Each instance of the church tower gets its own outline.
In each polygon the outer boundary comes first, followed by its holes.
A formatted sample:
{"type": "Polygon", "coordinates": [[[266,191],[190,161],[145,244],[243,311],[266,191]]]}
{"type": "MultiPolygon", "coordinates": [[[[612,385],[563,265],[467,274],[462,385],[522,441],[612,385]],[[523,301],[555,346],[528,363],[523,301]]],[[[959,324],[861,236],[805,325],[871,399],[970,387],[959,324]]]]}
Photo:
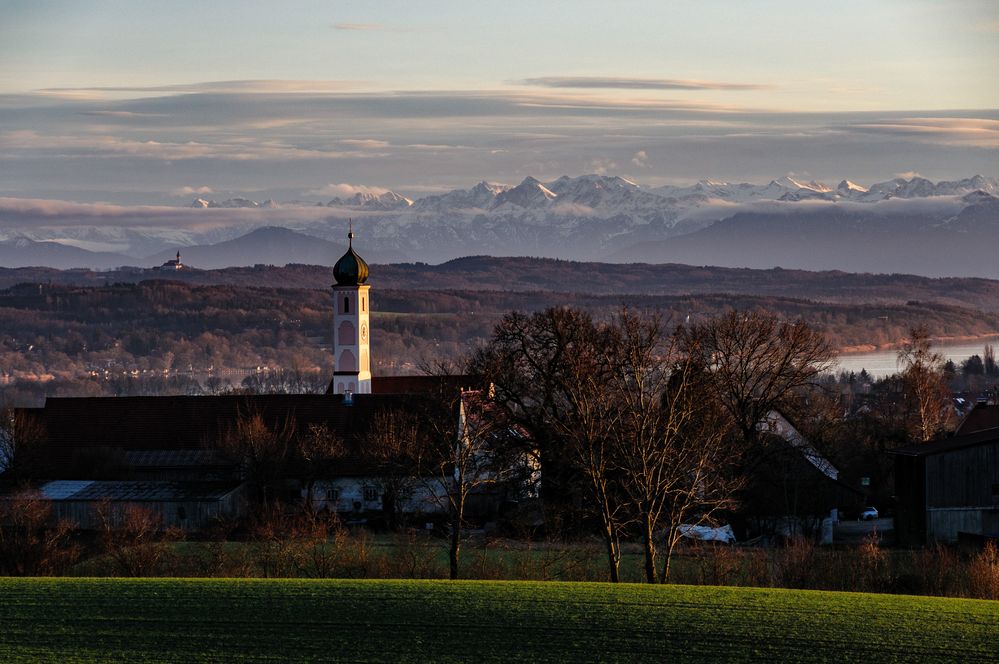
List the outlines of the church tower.
{"type": "Polygon", "coordinates": [[[334,283],[332,287],[334,300],[333,337],[334,369],[331,391],[335,394],[355,393],[366,394],[371,392],[369,321],[370,302],[368,293],[370,286],[366,284],[369,271],[368,266],[352,247],[353,229],[348,234],[348,251],[338,260],[333,269],[334,283]]]}

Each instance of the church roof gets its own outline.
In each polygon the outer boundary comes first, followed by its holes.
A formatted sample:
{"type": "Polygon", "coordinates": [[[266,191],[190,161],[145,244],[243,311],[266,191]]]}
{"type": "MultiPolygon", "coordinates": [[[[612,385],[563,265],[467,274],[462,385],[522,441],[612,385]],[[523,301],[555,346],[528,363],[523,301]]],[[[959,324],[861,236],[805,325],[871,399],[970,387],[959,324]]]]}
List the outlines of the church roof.
{"type": "Polygon", "coordinates": [[[369,269],[367,264],[356,252],[352,247],[353,231],[348,233],[349,246],[347,251],[335,264],[333,270],[333,275],[337,286],[338,285],[354,286],[364,284],[367,280],[369,273],[369,269]]]}

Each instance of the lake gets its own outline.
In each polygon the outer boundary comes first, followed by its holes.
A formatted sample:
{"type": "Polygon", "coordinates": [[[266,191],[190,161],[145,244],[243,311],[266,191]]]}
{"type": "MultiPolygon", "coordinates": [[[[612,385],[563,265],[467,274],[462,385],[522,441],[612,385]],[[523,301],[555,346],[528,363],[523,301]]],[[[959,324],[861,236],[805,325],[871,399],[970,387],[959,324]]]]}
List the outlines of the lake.
{"type": "MultiPolygon", "coordinates": [[[[842,354],[837,359],[837,365],[834,371],[853,371],[858,373],[865,368],[869,374],[876,378],[887,376],[898,371],[897,356],[897,350],[880,350],[871,352],[842,354]]],[[[958,366],[972,355],[983,355],[985,345],[991,343],[993,347],[999,349],[999,336],[971,341],[967,341],[934,345],[933,350],[943,355],[945,359],[951,360],[958,366]]]]}

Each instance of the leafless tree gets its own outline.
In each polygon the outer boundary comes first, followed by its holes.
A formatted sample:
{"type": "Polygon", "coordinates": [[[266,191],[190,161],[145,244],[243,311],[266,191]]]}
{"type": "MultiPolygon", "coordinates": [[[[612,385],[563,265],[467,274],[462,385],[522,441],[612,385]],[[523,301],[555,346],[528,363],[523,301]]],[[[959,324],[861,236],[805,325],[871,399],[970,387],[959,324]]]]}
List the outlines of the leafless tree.
{"type": "Polygon", "coordinates": [[[14,409],[2,409],[0,413],[0,475],[6,480],[17,482],[31,478],[36,474],[39,465],[44,459],[44,445],[46,434],[44,426],[36,419],[23,411],[14,409]]]}
{"type": "Polygon", "coordinates": [[[449,528],[449,575],[451,579],[458,579],[462,539],[469,497],[474,493],[506,482],[513,473],[514,466],[503,452],[504,447],[496,444],[496,439],[504,433],[495,426],[496,420],[486,416],[485,410],[489,407],[487,396],[478,391],[462,391],[429,405],[426,415],[430,427],[414,448],[414,458],[417,475],[429,499],[448,514],[449,528]]]}
{"type": "Polygon", "coordinates": [[[943,355],[933,351],[928,331],[923,327],[911,329],[908,338],[898,353],[898,363],[902,369],[902,378],[915,403],[915,420],[910,427],[912,436],[926,442],[937,436],[943,429],[950,411],[949,392],[943,370],[943,355]]]}
{"type": "Polygon", "coordinates": [[[704,374],[696,363],[696,354],[687,353],[680,333],[667,331],[662,320],[654,315],[640,316],[624,311],[616,323],[618,342],[612,346],[617,378],[608,391],[619,412],[613,432],[614,460],[618,465],[622,484],[639,525],[643,544],[646,581],[653,583],[660,579],[657,563],[659,530],[665,532],[665,557],[661,579],[668,578],[673,551],[682,535],[681,526],[699,524],[709,520],[717,510],[731,507],[733,493],[740,485],[731,450],[724,443],[729,422],[716,409],[710,391],[703,388],[704,374]]]}
{"type": "Polygon", "coordinates": [[[550,523],[556,513],[563,521],[573,522],[576,507],[573,497],[578,494],[580,477],[575,466],[577,451],[561,424],[571,421],[572,399],[567,396],[565,387],[574,385],[579,369],[578,363],[589,353],[586,349],[594,343],[595,326],[588,313],[568,307],[558,307],[529,315],[517,312],[507,314],[496,327],[488,344],[474,354],[470,363],[472,372],[482,376],[494,386],[494,403],[509,425],[524,434],[518,441],[524,454],[532,455],[543,469],[544,477],[541,487],[542,504],[550,523]]]}
{"type": "Polygon", "coordinates": [[[78,560],[82,550],[72,536],[73,527],[69,521],[54,521],[50,504],[39,492],[24,490],[0,499],[0,575],[23,576],[58,575],[78,560]]]}
{"type": "Polygon", "coordinates": [[[606,351],[616,341],[608,328],[591,326],[589,340],[579,339],[572,352],[565,355],[565,380],[560,386],[566,406],[566,416],[553,421],[554,429],[568,441],[568,448],[576,465],[585,478],[591,504],[599,519],[601,536],[606,550],[609,581],[618,582],[621,556],[621,537],[627,521],[622,500],[620,482],[615,473],[613,435],[619,425],[620,411],[610,392],[615,376],[614,369],[606,351]]]}
{"type": "Polygon", "coordinates": [[[797,392],[810,384],[831,367],[833,351],[825,337],[802,322],[786,322],[769,313],[744,313],[733,311],[723,316],[693,327],[688,333],[688,343],[696,354],[696,363],[708,370],[718,400],[729,414],[736,429],[747,444],[756,441],[758,424],[774,409],[792,409],[797,392]]]}
{"type": "Polygon", "coordinates": [[[116,504],[110,501],[103,501],[97,508],[100,541],[106,554],[113,563],[115,574],[130,577],[154,576],[162,573],[161,565],[170,557],[170,543],[183,538],[183,532],[177,528],[164,528],[161,515],[136,504],[116,504]]]}
{"type": "Polygon", "coordinates": [[[239,413],[232,427],[222,435],[217,444],[220,451],[235,462],[241,464],[244,476],[255,488],[258,501],[263,504],[276,500],[279,484],[284,476],[295,436],[295,419],[289,415],[279,420],[271,427],[260,412],[239,413]]]}
{"type": "Polygon", "coordinates": [[[307,513],[312,514],[314,510],[314,496],[315,486],[318,480],[332,477],[338,464],[344,456],[346,450],[343,440],[325,424],[310,424],[304,434],[296,438],[294,448],[295,463],[298,467],[304,490],[304,506],[307,513]]]}
{"type": "Polygon", "coordinates": [[[390,527],[394,529],[401,525],[405,506],[404,502],[419,482],[415,475],[417,447],[425,434],[419,418],[415,412],[393,409],[376,412],[365,441],[365,453],[378,467],[378,483],[381,489],[383,509],[390,527]]]}

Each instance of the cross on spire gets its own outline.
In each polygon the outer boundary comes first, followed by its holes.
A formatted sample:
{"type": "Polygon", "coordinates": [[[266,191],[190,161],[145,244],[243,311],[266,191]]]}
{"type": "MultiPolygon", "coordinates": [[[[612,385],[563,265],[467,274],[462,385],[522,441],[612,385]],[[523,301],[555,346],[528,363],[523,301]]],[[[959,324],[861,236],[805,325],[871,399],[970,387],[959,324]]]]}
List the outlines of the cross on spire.
{"type": "Polygon", "coordinates": [[[354,236],[353,232],[352,231],[352,221],[349,217],[348,222],[348,235],[349,247],[352,247],[352,240],[354,236]]]}

